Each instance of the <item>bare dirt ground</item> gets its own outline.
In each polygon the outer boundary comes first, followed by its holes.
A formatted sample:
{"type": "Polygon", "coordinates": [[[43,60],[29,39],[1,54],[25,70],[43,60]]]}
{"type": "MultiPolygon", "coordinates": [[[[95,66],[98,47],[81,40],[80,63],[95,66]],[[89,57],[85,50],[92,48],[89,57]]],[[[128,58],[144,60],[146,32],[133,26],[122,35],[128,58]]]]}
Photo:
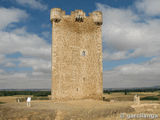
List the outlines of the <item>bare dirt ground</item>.
{"type": "MultiPolygon", "coordinates": [[[[130,114],[138,114],[142,113],[151,114],[156,114],[159,116],[158,120],[160,119],[160,101],[154,101],[156,102],[151,101],[147,101],[141,102],[141,105],[135,106],[137,105],[133,105],[133,101],[118,101],[114,100],[110,102],[105,101],[89,100],[83,100],[71,101],[59,102],[48,100],[35,100],[31,102],[31,107],[26,107],[26,102],[17,103],[16,100],[16,96],[12,96],[14,97],[0,97],[0,102],[5,102],[4,104],[0,104],[0,120],[126,120],[128,119],[126,117],[122,119],[121,116],[120,118],[121,113],[125,113],[125,115],[130,114]]],[[[137,119],[140,120],[149,120],[147,119],[137,119]]],[[[130,119],[133,120],[138,120],[136,119],[130,119]]],[[[113,94],[112,97],[114,96],[113,94]]]]}
{"type": "Polygon", "coordinates": [[[97,101],[92,100],[76,101],[57,102],[51,101],[47,100],[49,101],[34,101],[31,103],[31,107],[27,107],[26,104],[27,103],[14,103],[16,102],[11,103],[1,104],[0,107],[0,118],[3,120],[9,120],[7,119],[16,120],[62,120],[92,120],[97,119],[100,117],[108,117],[115,114],[123,112],[130,112],[134,111],[134,109],[130,107],[129,106],[129,105],[122,103],[120,104],[118,102],[117,104],[115,103],[111,106],[109,102],[97,101]],[[123,104],[123,106],[121,105],[122,104],[123,104]]]}

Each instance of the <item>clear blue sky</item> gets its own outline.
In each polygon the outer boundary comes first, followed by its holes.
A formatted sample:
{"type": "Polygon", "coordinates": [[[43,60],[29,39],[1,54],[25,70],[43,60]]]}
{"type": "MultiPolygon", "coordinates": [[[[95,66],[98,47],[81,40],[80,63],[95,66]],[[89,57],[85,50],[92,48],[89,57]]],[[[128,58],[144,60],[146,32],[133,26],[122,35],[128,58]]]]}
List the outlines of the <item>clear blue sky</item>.
{"type": "Polygon", "coordinates": [[[1,0],[0,3],[0,89],[9,88],[50,88],[51,80],[51,63],[50,59],[51,41],[51,36],[50,9],[53,8],[62,8],[68,14],[76,9],[81,9],[88,14],[89,13],[95,10],[99,10],[103,12],[103,28],[102,26],[103,34],[103,73],[103,84],[105,88],[143,87],[151,86],[155,86],[160,83],[160,34],[159,35],[160,29],[158,26],[160,25],[160,10],[159,6],[160,4],[159,0],[105,0],[101,1],[95,0],[49,0],[1,0]]]}

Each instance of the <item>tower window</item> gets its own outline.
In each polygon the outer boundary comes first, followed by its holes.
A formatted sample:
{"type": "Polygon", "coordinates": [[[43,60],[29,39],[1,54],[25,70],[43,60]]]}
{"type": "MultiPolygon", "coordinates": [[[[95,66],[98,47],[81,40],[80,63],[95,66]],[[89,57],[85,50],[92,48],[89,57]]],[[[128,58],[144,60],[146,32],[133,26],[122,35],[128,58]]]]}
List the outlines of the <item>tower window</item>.
{"type": "Polygon", "coordinates": [[[86,56],[86,52],[84,51],[82,51],[82,56],[86,56]]]}
{"type": "Polygon", "coordinates": [[[80,51],[80,55],[83,56],[87,56],[88,55],[88,51],[85,49],[81,49],[80,51]]]}

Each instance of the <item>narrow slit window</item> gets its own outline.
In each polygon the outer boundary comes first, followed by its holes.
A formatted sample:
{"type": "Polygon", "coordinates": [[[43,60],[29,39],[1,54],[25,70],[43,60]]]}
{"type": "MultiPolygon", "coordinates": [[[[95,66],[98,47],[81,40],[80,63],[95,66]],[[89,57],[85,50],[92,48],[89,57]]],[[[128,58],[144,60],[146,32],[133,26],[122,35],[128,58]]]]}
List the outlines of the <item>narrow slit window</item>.
{"type": "Polygon", "coordinates": [[[86,56],[86,52],[84,51],[82,51],[82,56],[86,56]]]}

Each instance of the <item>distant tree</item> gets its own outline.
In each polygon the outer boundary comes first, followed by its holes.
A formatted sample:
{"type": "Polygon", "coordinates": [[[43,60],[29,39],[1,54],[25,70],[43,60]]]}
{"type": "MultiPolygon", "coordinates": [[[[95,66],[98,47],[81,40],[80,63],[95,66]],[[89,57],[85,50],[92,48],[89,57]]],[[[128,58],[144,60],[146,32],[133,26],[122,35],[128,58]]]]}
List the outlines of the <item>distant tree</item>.
{"type": "Polygon", "coordinates": [[[127,95],[128,94],[126,89],[125,88],[124,94],[127,95]]]}
{"type": "Polygon", "coordinates": [[[109,92],[108,90],[108,94],[111,94],[110,90],[109,92]]]}

